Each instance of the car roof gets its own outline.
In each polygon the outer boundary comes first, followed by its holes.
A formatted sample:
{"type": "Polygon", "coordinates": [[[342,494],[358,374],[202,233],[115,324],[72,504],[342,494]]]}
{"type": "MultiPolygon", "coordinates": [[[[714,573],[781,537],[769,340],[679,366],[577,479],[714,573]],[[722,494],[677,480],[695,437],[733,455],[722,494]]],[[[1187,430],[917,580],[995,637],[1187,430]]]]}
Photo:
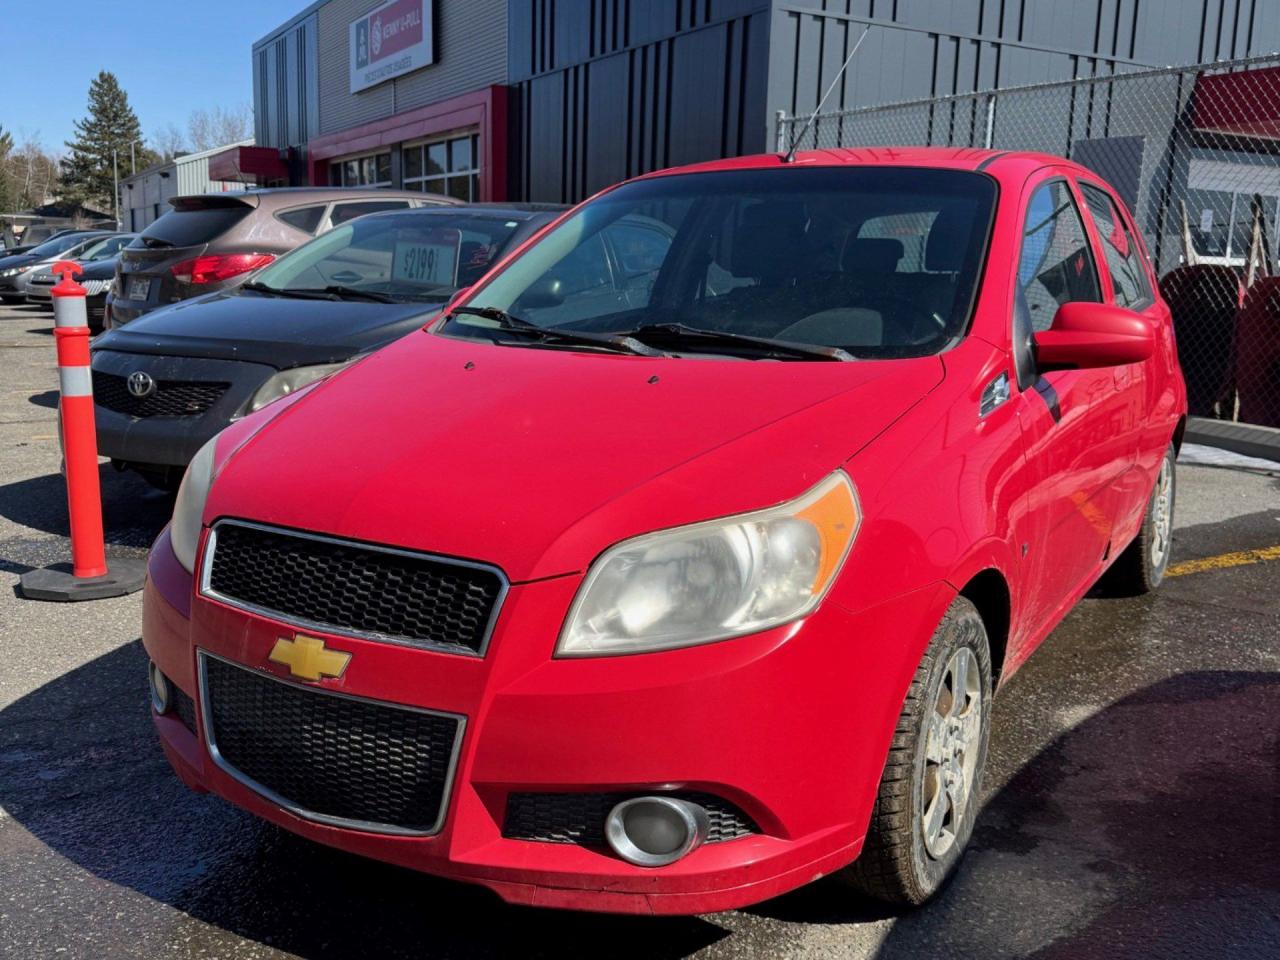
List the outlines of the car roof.
{"type": "Polygon", "coordinates": [[[169,203],[176,208],[183,201],[202,199],[216,200],[222,205],[230,205],[239,202],[248,206],[274,210],[291,206],[313,203],[360,199],[415,199],[438,205],[460,205],[461,201],[443,194],[369,187],[312,187],[252,188],[248,190],[197,194],[184,194],[171,198],[169,203]]]}
{"type": "Polygon", "coordinates": [[[569,205],[544,203],[495,202],[461,204],[454,206],[441,206],[381,212],[370,216],[400,217],[405,216],[440,216],[468,214],[486,216],[496,219],[528,220],[554,217],[569,209],[569,205]]]}
{"type": "Polygon", "coordinates": [[[1028,151],[1009,151],[964,147],[881,146],[861,148],[840,148],[797,151],[790,163],[779,153],[760,154],[710,161],[656,171],[633,179],[641,180],[665,176],[728,170],[846,166],[874,166],[919,167],[987,172],[999,179],[1016,180],[1044,166],[1066,166],[1082,174],[1091,174],[1085,167],[1059,156],[1028,151]]]}

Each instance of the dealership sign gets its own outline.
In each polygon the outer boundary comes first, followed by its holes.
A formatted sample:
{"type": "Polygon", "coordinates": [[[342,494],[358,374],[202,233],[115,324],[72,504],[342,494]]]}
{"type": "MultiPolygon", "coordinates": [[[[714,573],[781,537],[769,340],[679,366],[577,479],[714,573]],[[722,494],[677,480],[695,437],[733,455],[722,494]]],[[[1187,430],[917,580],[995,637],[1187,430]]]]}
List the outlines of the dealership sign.
{"type": "Polygon", "coordinates": [[[349,43],[350,91],[354,93],[428,65],[434,63],[433,0],[390,0],[349,24],[349,43]]]}

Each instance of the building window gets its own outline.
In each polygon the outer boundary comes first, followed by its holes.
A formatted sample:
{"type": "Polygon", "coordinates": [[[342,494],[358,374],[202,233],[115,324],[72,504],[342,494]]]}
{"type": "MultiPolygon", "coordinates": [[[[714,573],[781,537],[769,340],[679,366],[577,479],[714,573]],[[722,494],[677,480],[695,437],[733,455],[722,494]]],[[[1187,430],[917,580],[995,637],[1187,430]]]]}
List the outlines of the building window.
{"type": "Polygon", "coordinates": [[[465,202],[479,201],[479,164],[478,135],[473,132],[442,139],[402,147],[403,185],[405,189],[449,195],[465,202]]]}
{"type": "Polygon", "coordinates": [[[388,187],[392,186],[391,169],[391,156],[388,152],[357,157],[333,159],[329,165],[331,185],[349,187],[367,186],[372,187],[388,187]]]}

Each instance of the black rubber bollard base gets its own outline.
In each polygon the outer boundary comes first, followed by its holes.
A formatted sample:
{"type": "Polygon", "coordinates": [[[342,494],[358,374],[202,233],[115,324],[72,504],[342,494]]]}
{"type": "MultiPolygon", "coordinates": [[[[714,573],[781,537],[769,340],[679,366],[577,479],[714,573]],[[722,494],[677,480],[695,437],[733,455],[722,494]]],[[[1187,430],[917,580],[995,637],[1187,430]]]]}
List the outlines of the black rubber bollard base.
{"type": "Polygon", "coordinates": [[[146,571],[146,559],[142,557],[114,557],[108,559],[108,572],[104,576],[92,578],[73,577],[71,564],[58,564],[44,568],[35,569],[21,575],[20,582],[22,596],[27,599],[62,602],[68,602],[103,599],[134,593],[143,587],[146,571]]]}

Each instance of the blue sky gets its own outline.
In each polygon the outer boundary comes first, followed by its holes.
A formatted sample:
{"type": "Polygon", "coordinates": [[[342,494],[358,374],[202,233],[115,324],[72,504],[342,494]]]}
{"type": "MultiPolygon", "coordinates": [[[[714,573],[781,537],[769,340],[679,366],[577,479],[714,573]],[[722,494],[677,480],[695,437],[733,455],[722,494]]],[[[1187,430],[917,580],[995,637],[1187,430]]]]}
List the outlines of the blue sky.
{"type": "Polygon", "coordinates": [[[14,0],[0,0],[0,34],[4,34],[0,71],[4,92],[0,97],[0,125],[20,140],[22,133],[37,134],[47,149],[60,152],[73,131],[73,121],[86,115],[89,83],[101,68],[117,74],[148,138],[168,121],[185,131],[190,111],[252,102],[251,43],[307,6],[310,0],[221,0],[211,3],[198,0],[66,0],[52,5],[14,0]]]}

